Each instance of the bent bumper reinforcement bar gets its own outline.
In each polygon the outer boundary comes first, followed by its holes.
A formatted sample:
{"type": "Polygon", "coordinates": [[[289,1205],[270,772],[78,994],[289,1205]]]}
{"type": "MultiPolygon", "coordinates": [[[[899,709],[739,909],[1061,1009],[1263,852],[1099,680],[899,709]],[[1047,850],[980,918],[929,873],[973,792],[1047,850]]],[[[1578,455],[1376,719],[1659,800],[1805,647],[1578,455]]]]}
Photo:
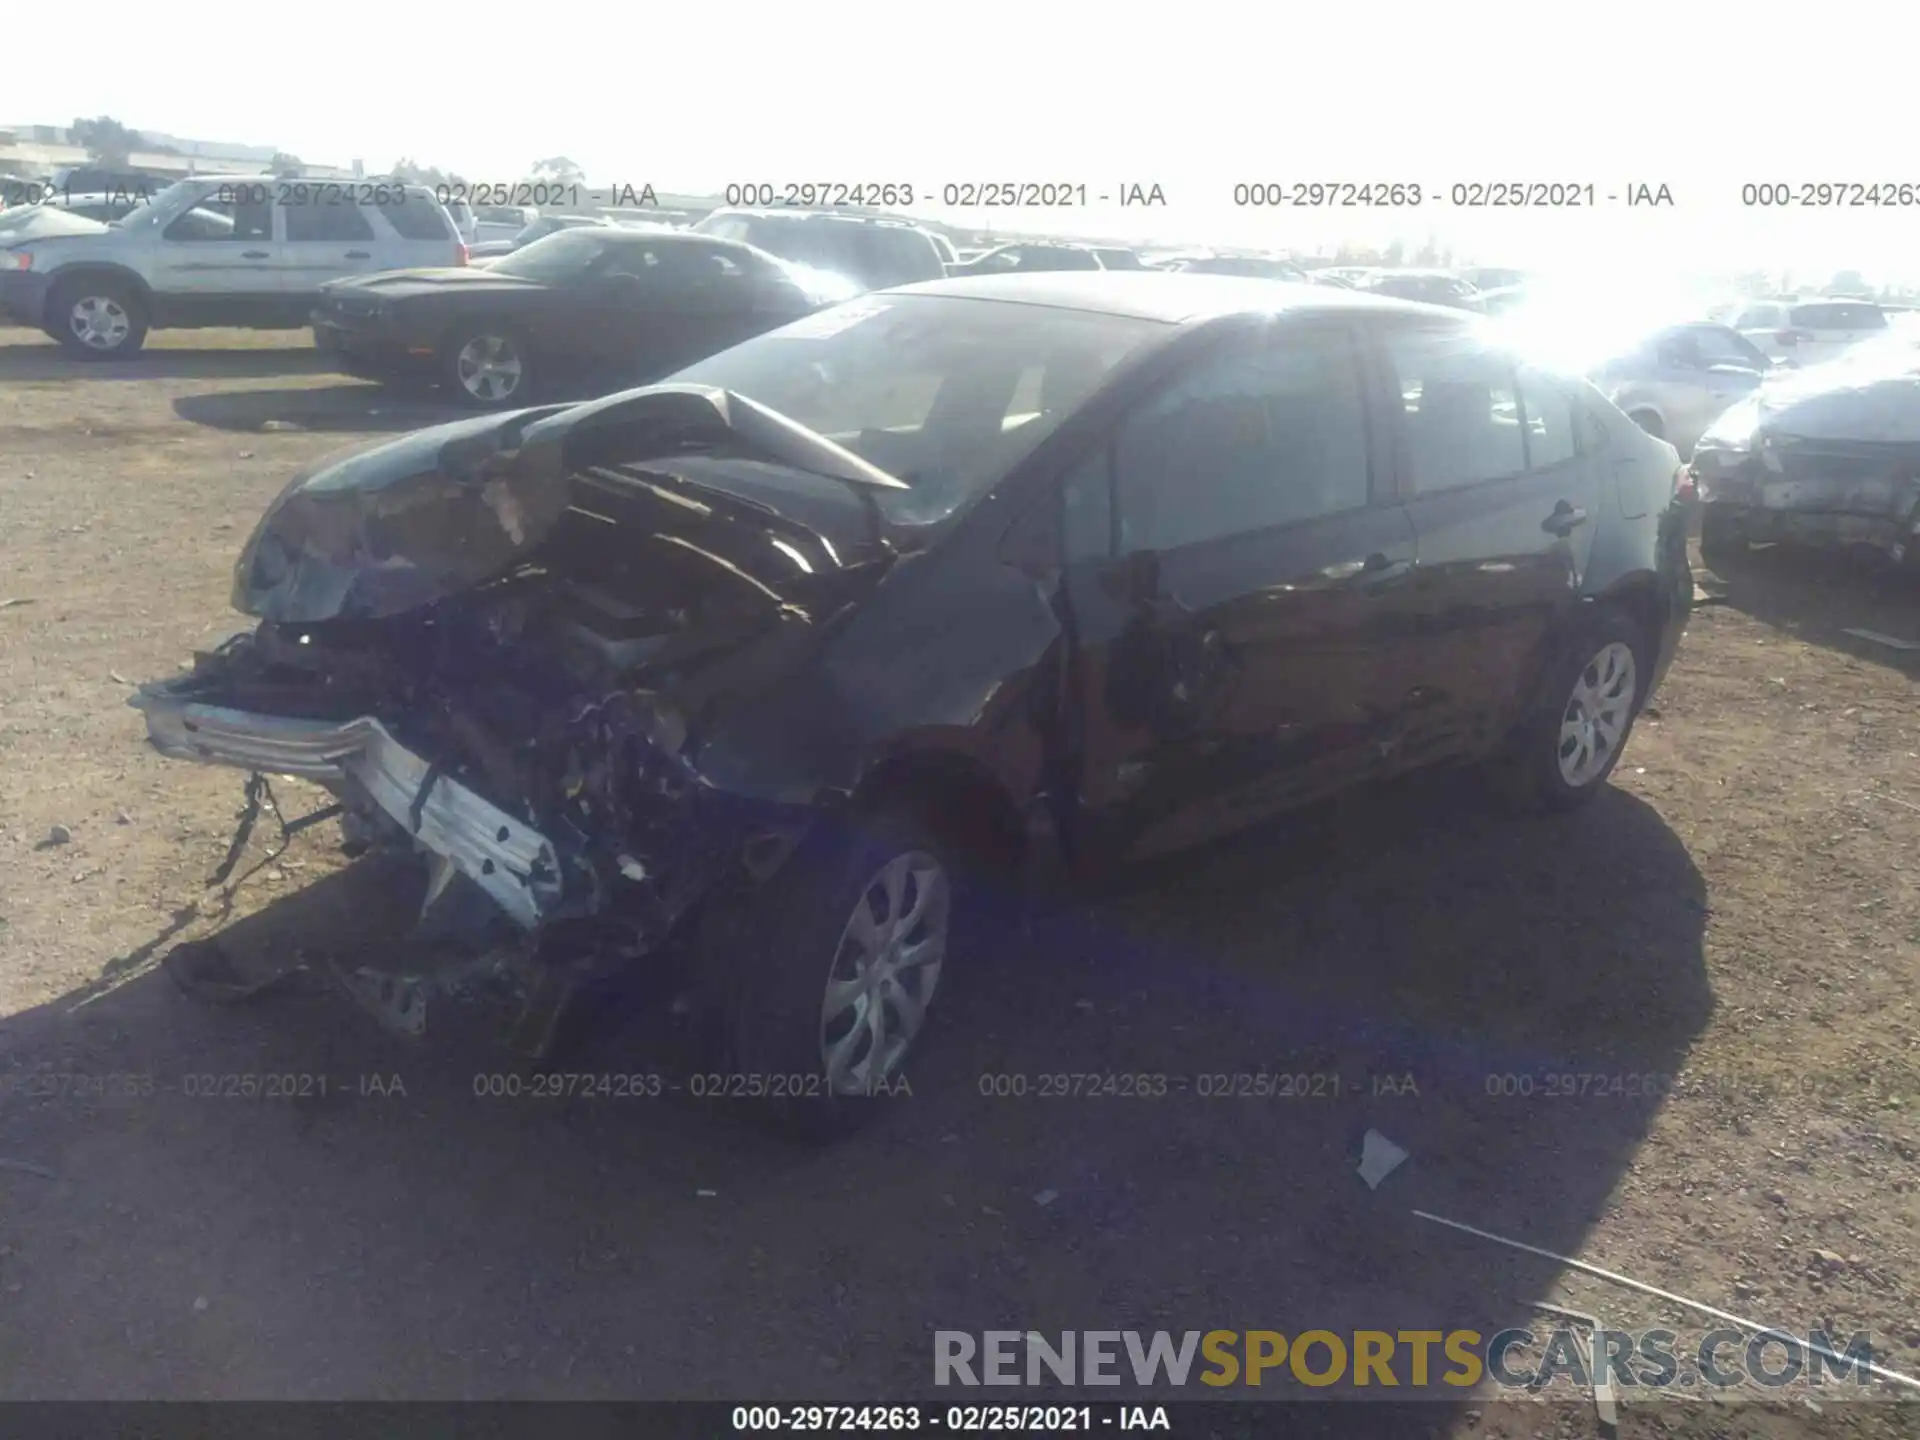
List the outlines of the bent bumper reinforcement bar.
{"type": "Polygon", "coordinates": [[[336,722],[264,715],[186,701],[155,687],[138,692],[128,702],[144,713],[153,747],[171,758],[293,776],[361,791],[426,849],[441,856],[481,887],[519,926],[534,930],[561,904],[562,878],[555,847],[545,836],[472,791],[402,745],[372,717],[336,722]]]}

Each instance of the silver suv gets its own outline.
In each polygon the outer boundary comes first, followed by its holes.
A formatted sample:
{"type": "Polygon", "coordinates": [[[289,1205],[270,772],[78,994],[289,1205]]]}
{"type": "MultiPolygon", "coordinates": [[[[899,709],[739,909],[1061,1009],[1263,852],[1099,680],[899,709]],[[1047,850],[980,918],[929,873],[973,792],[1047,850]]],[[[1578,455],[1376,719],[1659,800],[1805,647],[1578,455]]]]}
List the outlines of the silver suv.
{"type": "Polygon", "coordinates": [[[304,329],[324,282],[371,272],[464,264],[468,252],[430,188],[391,182],[301,181],[265,176],[221,176],[185,180],[168,187],[112,225],[21,236],[0,235],[0,312],[45,332],[75,355],[95,359],[137,354],[151,329],[226,326],[269,329],[304,329]]]}

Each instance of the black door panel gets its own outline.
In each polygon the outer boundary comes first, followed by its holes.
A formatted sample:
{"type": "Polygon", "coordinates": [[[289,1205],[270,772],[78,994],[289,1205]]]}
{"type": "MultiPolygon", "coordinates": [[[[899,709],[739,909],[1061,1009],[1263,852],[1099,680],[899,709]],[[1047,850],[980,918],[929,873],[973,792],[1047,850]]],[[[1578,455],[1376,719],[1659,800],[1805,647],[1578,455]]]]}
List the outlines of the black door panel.
{"type": "Polygon", "coordinates": [[[1415,550],[1410,519],[1390,497],[1375,505],[1364,375],[1357,347],[1342,327],[1280,331],[1203,362],[1121,422],[1104,449],[1066,478],[1068,532],[1112,539],[1110,548],[1084,547],[1067,569],[1065,593],[1075,646],[1074,729],[1080,740],[1076,831],[1093,863],[1144,857],[1204,841],[1393,765],[1409,693],[1397,651],[1410,643],[1415,550]]]}
{"type": "Polygon", "coordinates": [[[1419,550],[1416,574],[1409,591],[1410,617],[1426,638],[1411,656],[1423,702],[1412,713],[1406,740],[1410,762],[1471,757],[1496,744],[1519,717],[1535,677],[1577,603],[1596,524],[1599,457],[1585,452],[1571,399],[1552,381],[1521,366],[1465,328],[1390,335],[1381,347],[1398,395],[1398,467],[1419,550]]]}

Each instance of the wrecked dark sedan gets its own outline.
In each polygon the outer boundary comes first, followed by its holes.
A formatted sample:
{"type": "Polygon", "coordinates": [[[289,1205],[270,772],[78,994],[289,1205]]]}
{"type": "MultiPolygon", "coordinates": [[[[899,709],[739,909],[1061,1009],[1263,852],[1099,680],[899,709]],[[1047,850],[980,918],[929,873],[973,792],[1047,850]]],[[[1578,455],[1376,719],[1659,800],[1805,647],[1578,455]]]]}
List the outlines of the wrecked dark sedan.
{"type": "Polygon", "coordinates": [[[1878,554],[1883,563],[1920,565],[1920,352],[1902,344],[1879,347],[1772,382],[1726,412],[1701,436],[1689,471],[1700,511],[1702,555],[1714,563],[1735,560],[1751,543],[1785,541],[1878,554]]]}
{"type": "MultiPolygon", "coordinates": [[[[837,1129],[896,1078],[950,966],[968,966],[982,923],[1140,860],[1218,837],[1351,785],[1434,763],[1485,762],[1489,779],[1538,806],[1574,807],[1602,788],[1673,654],[1691,596],[1675,456],[1578,379],[1530,369],[1459,313],[1337,291],[1226,277],[1096,272],[943,281],[865,296],[750,340],[648,389],[429,429],[329,461],[281,494],[239,557],[233,600],[258,626],[135,696],[156,747],[182,759],[313,778],[337,794],[358,834],[420,855],[430,871],[422,922],[453,938],[432,951],[516,976],[534,1051],[553,1018],[602,977],[684,956],[729,1074],[781,1077],[779,1114],[812,1131],[837,1129]]],[[[422,963],[373,997],[415,1027],[444,975],[422,963]]]]}
{"type": "Polygon", "coordinates": [[[739,242],[678,232],[590,226],[559,231],[525,246],[487,267],[408,270],[354,277],[325,285],[311,320],[316,347],[348,373],[401,386],[439,384],[450,397],[474,408],[502,410],[526,405],[553,382],[615,386],[656,379],[700,358],[822,307],[825,297],[783,262],[739,242]]]}

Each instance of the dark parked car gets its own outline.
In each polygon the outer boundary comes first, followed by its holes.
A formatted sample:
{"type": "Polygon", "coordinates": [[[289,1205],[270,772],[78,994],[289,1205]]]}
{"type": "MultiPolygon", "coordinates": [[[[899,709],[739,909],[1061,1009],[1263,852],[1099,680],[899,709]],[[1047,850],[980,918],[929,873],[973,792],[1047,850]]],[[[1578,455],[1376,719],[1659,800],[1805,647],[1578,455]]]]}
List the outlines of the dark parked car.
{"type": "Polygon", "coordinates": [[[1723,412],[1699,439],[1692,456],[1691,475],[1700,510],[1702,555],[1716,567],[1738,559],[1752,542],[1785,541],[1878,554],[1883,560],[1920,568],[1920,353],[1898,343],[1859,350],[1853,355],[1770,381],[1723,412]]]}
{"type": "Polygon", "coordinates": [[[1090,246],[1034,242],[1020,242],[1001,245],[947,268],[947,273],[954,277],[1020,273],[1100,270],[1105,268],[1098,252],[1090,246]]]}
{"type": "Polygon", "coordinates": [[[563,214],[545,214],[533,219],[509,239],[483,241],[469,246],[469,256],[476,260],[489,260],[510,254],[560,231],[585,227],[614,228],[612,220],[602,216],[563,214]]]}
{"type": "MultiPolygon", "coordinates": [[[[788,1119],[834,1130],[897,1079],[948,968],[976,963],[980,929],[1025,888],[1071,884],[1222,835],[1357,783],[1436,763],[1485,762],[1531,802],[1571,808],[1600,791],[1674,654],[1691,595],[1674,455],[1577,378],[1528,369],[1462,319],[1351,294],[1237,279],[1106,273],[950,281],[858,298],[715,355],[654,388],[425,430],[323,465],[287,488],[240,554],[232,601],[258,628],[133,698],[166,755],[315,780],[337,793],[361,835],[428,862],[426,919],[519,979],[535,1049],[563,1000],[624,967],[689,959],[728,1073],[763,1076],[788,1119]]],[[[358,994],[393,1024],[424,1025],[446,973],[412,971],[369,980],[358,994]]]]}
{"type": "Polygon", "coordinates": [[[653,378],[818,308],[822,301],[777,260],[740,244],[681,232],[628,230],[611,226],[569,229],[548,236],[485,268],[403,270],[347,279],[324,285],[312,319],[315,344],[350,374],[401,385],[438,382],[462,403],[485,409],[528,404],[538,381],[594,379],[628,385],[653,378]]]}
{"type": "Polygon", "coordinates": [[[714,211],[693,228],[698,232],[743,242],[810,270],[841,277],[859,289],[883,289],[942,277],[946,268],[940,244],[930,231],[903,222],[829,212],[727,209],[714,211]]]}

